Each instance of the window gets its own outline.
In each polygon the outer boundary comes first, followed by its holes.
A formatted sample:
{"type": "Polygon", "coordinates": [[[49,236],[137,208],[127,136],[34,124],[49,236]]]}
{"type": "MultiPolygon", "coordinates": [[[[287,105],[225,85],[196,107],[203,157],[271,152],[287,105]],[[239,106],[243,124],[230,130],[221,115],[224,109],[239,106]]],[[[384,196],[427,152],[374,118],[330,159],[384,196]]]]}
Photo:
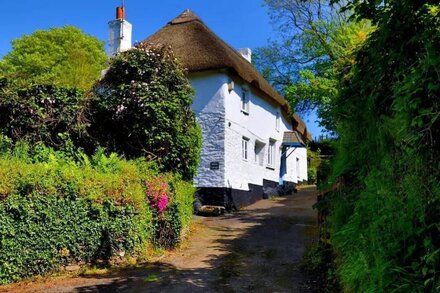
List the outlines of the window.
{"type": "Polygon", "coordinates": [[[263,166],[264,162],[264,154],[265,144],[259,141],[256,141],[255,144],[254,153],[255,151],[255,163],[261,166],[263,166]]]}
{"type": "Polygon", "coordinates": [[[300,162],[299,158],[296,158],[296,169],[297,177],[300,178],[300,162]]]}
{"type": "Polygon", "coordinates": [[[276,130],[279,131],[280,131],[280,123],[281,117],[279,112],[277,112],[276,115],[276,130]]]}
{"type": "Polygon", "coordinates": [[[242,140],[242,156],[243,160],[248,160],[248,149],[249,139],[245,137],[243,137],[242,140]]]}
{"type": "Polygon", "coordinates": [[[242,88],[241,99],[241,111],[246,114],[249,114],[249,94],[247,90],[242,88]]]}
{"type": "Polygon", "coordinates": [[[272,139],[270,139],[269,143],[268,152],[267,161],[267,165],[272,166],[272,168],[275,164],[274,165],[275,159],[275,145],[276,141],[272,139]]]}

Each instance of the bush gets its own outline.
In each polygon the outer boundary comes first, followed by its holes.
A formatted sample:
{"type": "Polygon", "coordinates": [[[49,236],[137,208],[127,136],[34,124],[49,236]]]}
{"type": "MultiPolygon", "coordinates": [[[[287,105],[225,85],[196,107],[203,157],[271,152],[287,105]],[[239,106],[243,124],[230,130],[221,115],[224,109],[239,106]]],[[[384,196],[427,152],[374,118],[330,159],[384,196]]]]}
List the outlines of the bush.
{"type": "Polygon", "coordinates": [[[182,229],[188,226],[190,217],[187,212],[192,209],[193,189],[178,176],[167,174],[159,176],[155,164],[142,159],[131,161],[123,160],[114,154],[107,156],[100,149],[92,158],[78,152],[75,157],[40,145],[33,147],[21,142],[14,144],[10,139],[0,136],[0,225],[0,284],[6,283],[39,274],[50,272],[64,265],[90,263],[100,260],[109,261],[122,255],[141,257],[150,243],[167,248],[173,248],[179,243],[182,229]],[[167,186],[169,203],[159,210],[157,205],[151,201],[148,195],[149,188],[160,191],[163,183],[167,186]]]}
{"type": "Polygon", "coordinates": [[[37,143],[41,143],[58,149],[66,147],[66,141],[73,139],[77,143],[87,124],[82,119],[82,110],[84,98],[83,92],[75,89],[64,88],[51,85],[36,85],[23,88],[17,86],[3,79],[3,83],[0,87],[0,133],[9,137],[14,141],[27,140],[33,144],[37,143]]]}
{"type": "Polygon", "coordinates": [[[0,216],[1,220],[0,229],[0,285],[31,276],[44,274],[56,269],[61,265],[83,262],[90,263],[100,260],[107,260],[112,256],[122,251],[132,252],[141,241],[139,237],[134,236],[137,229],[135,222],[138,221],[135,211],[132,206],[118,206],[108,201],[101,204],[96,204],[91,200],[78,197],[74,194],[65,194],[61,197],[54,195],[40,196],[37,191],[26,196],[12,195],[0,202],[0,216]]]}
{"type": "Polygon", "coordinates": [[[163,176],[159,176],[147,182],[147,198],[155,216],[153,224],[154,229],[153,233],[154,237],[153,241],[157,246],[169,249],[174,248],[178,245],[181,239],[181,232],[188,227],[193,214],[193,208],[194,196],[196,189],[191,183],[180,180],[179,176],[172,178],[166,178],[163,176]]]}
{"type": "Polygon", "coordinates": [[[341,292],[338,277],[336,273],[336,266],[334,260],[333,250],[331,246],[320,241],[312,243],[308,246],[307,246],[301,261],[301,267],[311,276],[312,276],[317,288],[315,288],[317,292],[341,292]]]}
{"type": "Polygon", "coordinates": [[[336,115],[338,132],[337,151],[333,166],[333,177],[340,176],[346,184],[332,198],[330,222],[331,240],[337,253],[338,272],[345,292],[440,292],[440,286],[440,113],[440,88],[438,84],[440,61],[440,7],[437,1],[398,0],[385,3],[370,1],[351,1],[350,9],[355,8],[359,16],[372,17],[377,27],[357,54],[350,72],[344,76],[341,93],[337,98],[333,110],[336,115]]]}
{"type": "Polygon", "coordinates": [[[95,140],[91,145],[100,145],[113,152],[121,154],[128,158],[135,158],[145,156],[157,161],[162,171],[171,171],[180,173],[186,181],[193,177],[198,168],[201,144],[201,132],[191,108],[193,92],[183,70],[179,65],[169,50],[165,48],[152,48],[141,46],[114,56],[105,77],[96,86],[94,91],[95,95],[90,99],[90,134],[95,140]]]}

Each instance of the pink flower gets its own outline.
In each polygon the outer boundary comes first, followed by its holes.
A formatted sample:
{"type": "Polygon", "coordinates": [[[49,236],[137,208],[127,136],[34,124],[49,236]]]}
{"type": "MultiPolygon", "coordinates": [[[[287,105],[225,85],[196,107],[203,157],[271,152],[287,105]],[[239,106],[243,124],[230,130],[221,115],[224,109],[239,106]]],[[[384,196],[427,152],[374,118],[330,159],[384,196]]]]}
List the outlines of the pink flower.
{"type": "Polygon", "coordinates": [[[157,204],[157,208],[160,213],[164,211],[168,206],[169,200],[167,195],[163,196],[162,196],[159,200],[157,204]]]}
{"type": "Polygon", "coordinates": [[[147,189],[146,196],[147,194],[147,199],[151,207],[155,209],[160,213],[164,212],[167,208],[169,204],[170,189],[167,183],[165,182],[163,177],[159,176],[160,177],[152,178],[149,182],[145,182],[147,189]]]}

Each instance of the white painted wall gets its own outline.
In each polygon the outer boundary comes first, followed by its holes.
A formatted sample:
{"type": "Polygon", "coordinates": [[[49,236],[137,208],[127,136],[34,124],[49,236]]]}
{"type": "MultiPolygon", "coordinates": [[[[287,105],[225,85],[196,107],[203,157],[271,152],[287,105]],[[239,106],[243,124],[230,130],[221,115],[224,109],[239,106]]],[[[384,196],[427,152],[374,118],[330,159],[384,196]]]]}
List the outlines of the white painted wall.
{"type": "Polygon", "coordinates": [[[223,74],[205,74],[203,75],[194,75],[190,77],[190,82],[195,91],[195,96],[193,104],[193,110],[202,129],[202,140],[201,163],[198,169],[198,173],[194,180],[195,187],[225,187],[225,139],[225,94],[227,91],[227,76],[223,74]],[[219,162],[219,170],[211,170],[210,166],[211,162],[219,162]]]}
{"type": "MultiPolygon", "coordinates": [[[[228,84],[231,80],[226,74],[218,73],[190,75],[190,81],[196,93],[193,105],[193,109],[202,128],[203,138],[201,161],[197,176],[194,180],[194,184],[198,187],[228,187],[243,190],[249,190],[249,183],[262,186],[264,179],[279,182],[281,147],[284,132],[292,129],[292,125],[283,115],[278,105],[269,102],[255,94],[250,86],[245,86],[250,99],[248,116],[241,111],[241,90],[243,85],[235,83],[234,90],[228,91],[228,84]],[[275,151],[274,166],[267,166],[267,152],[270,138],[275,140],[275,151]],[[255,159],[255,145],[257,141],[265,144],[263,165],[260,165],[260,161],[255,159]],[[248,138],[248,160],[242,160],[242,137],[248,138]],[[220,170],[210,170],[210,162],[220,162],[220,170]],[[276,128],[277,113],[280,113],[279,131],[276,128]]],[[[287,173],[284,177],[285,181],[296,182],[307,180],[307,154],[305,148],[298,148],[287,158],[287,173]],[[296,161],[299,157],[300,166],[298,175],[296,161]]]]}
{"type": "Polygon", "coordinates": [[[116,19],[109,22],[109,41],[108,56],[111,57],[117,53],[126,51],[132,48],[132,25],[128,21],[121,19],[116,19]]]}
{"type": "MultiPolygon", "coordinates": [[[[263,185],[263,179],[278,182],[280,169],[281,146],[285,130],[286,131],[292,130],[292,126],[282,114],[280,107],[267,101],[255,94],[250,86],[246,86],[250,95],[249,107],[249,111],[248,115],[241,111],[241,95],[242,85],[236,83],[233,91],[225,93],[227,96],[225,100],[226,118],[225,141],[225,161],[226,169],[225,178],[227,186],[236,189],[249,190],[248,183],[259,185],[263,185]],[[264,154],[265,152],[263,165],[254,159],[254,149],[256,141],[266,144],[264,154]],[[267,161],[267,153],[270,139],[275,140],[275,166],[268,166],[267,161]],[[249,138],[249,145],[248,149],[249,157],[247,161],[242,158],[242,146],[241,142],[243,137],[249,138]],[[277,113],[280,113],[280,120],[279,130],[276,129],[277,113]]],[[[295,182],[307,180],[307,161],[305,149],[296,149],[287,159],[287,173],[285,176],[285,181],[295,182]],[[300,159],[300,174],[297,174],[296,162],[296,158],[300,159]]]]}

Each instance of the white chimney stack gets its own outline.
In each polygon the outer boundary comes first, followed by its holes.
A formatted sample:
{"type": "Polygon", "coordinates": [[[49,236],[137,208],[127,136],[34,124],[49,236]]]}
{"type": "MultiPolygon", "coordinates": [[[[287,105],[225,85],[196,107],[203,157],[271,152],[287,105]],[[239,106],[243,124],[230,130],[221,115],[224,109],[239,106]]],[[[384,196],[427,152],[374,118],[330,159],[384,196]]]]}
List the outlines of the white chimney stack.
{"type": "Polygon", "coordinates": [[[123,6],[121,7],[117,7],[116,12],[116,19],[109,22],[109,44],[108,55],[110,58],[116,54],[122,52],[126,51],[132,48],[132,26],[125,18],[125,7],[123,6]]]}
{"type": "Polygon", "coordinates": [[[238,51],[243,57],[244,58],[249,62],[251,63],[252,61],[252,52],[250,48],[242,48],[238,49],[238,51]]]}

